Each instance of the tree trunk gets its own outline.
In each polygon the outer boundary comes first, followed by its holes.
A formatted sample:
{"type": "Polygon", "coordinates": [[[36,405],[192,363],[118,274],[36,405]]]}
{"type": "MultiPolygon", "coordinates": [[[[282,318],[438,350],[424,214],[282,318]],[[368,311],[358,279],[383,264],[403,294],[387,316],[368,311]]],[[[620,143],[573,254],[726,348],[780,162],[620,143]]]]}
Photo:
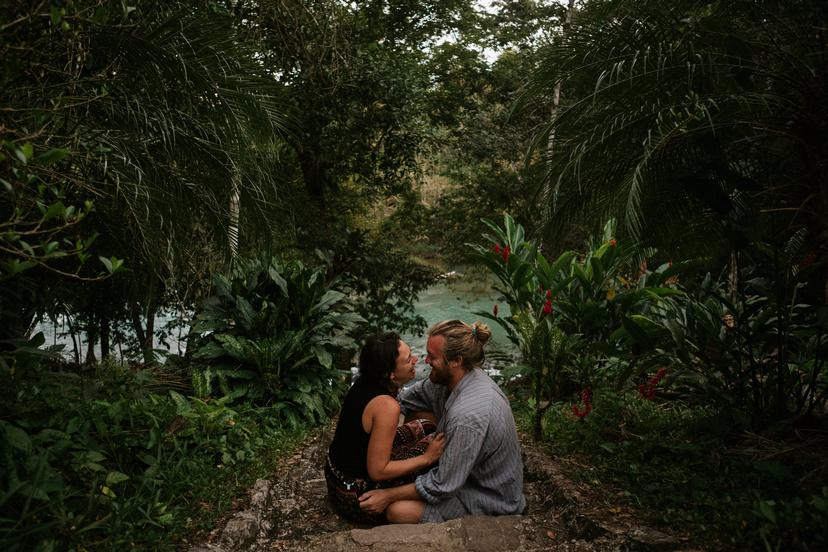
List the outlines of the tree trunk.
{"type": "Polygon", "coordinates": [[[539,367],[534,377],[534,399],[535,401],[533,417],[533,436],[536,441],[540,441],[542,434],[542,419],[544,411],[541,406],[542,396],[543,375],[539,367]]]}
{"type": "Polygon", "coordinates": [[[143,347],[144,362],[147,364],[155,364],[154,343],[154,334],[155,318],[157,311],[157,307],[154,301],[151,301],[147,307],[146,316],[146,326],[145,339],[143,343],[143,347]]]}
{"type": "Polygon", "coordinates": [[[143,345],[145,342],[145,336],[143,326],[141,322],[140,316],[141,306],[137,302],[133,304],[131,311],[131,320],[134,332],[137,340],[139,344],[143,345]]]}
{"type": "Polygon", "coordinates": [[[310,197],[322,205],[324,205],[324,196],[326,189],[331,187],[327,176],[325,167],[320,153],[316,147],[312,149],[303,149],[298,152],[298,155],[303,176],[306,190],[310,197]]]}
{"type": "Polygon", "coordinates": [[[88,341],[87,344],[87,350],[86,357],[84,363],[87,365],[91,365],[95,363],[97,359],[96,359],[94,351],[94,347],[96,342],[95,338],[93,334],[87,334],[88,341]]]}
{"type": "MultiPolygon", "coordinates": [[[[731,251],[728,279],[728,299],[732,304],[736,304],[738,297],[739,274],[738,273],[739,267],[737,251],[731,251]]],[[[732,313],[735,317],[735,313],[732,313]]]]}
{"type": "Polygon", "coordinates": [[[76,333],[74,329],[74,325],[72,324],[70,316],[67,313],[66,319],[72,343],[75,362],[76,365],[80,366],[80,354],[79,347],[78,343],[76,339],[76,333]]]}
{"type": "Polygon", "coordinates": [[[133,329],[143,354],[144,363],[149,364],[153,364],[155,360],[153,348],[154,324],[155,313],[157,309],[153,302],[150,302],[145,312],[146,322],[146,331],[141,321],[141,307],[139,303],[134,304],[131,312],[133,329]]]}
{"type": "MultiPolygon", "coordinates": [[[[559,78],[554,85],[550,118],[550,128],[546,146],[546,162],[548,167],[551,165],[554,154],[556,134],[555,123],[558,117],[562,86],[562,82],[559,78]]],[[[574,0],[569,0],[566,19],[563,25],[563,31],[562,35],[565,35],[573,17],[575,11],[574,4],[574,0]]],[[[551,192],[549,188],[551,178],[544,178],[543,188],[543,192],[546,197],[551,197],[551,192]]],[[[543,202],[542,211],[547,216],[549,216],[552,202],[543,202]]]]}
{"type": "Polygon", "coordinates": [[[239,245],[239,229],[240,207],[240,176],[238,170],[234,167],[232,178],[232,186],[229,207],[229,216],[228,237],[231,261],[237,258],[239,245]]]}
{"type": "Polygon", "coordinates": [[[97,341],[97,326],[94,315],[90,315],[86,325],[87,345],[87,351],[84,363],[87,365],[93,365],[97,360],[95,356],[94,348],[97,341]]]}
{"type": "MultiPolygon", "coordinates": [[[[551,114],[551,124],[550,131],[547,142],[547,161],[551,160],[554,152],[555,132],[554,124],[558,116],[562,85],[562,81],[558,80],[555,84],[553,91],[551,114]]],[[[569,0],[568,3],[566,20],[563,25],[563,36],[566,33],[572,21],[575,11],[574,0],[569,0]]]]}
{"type": "Polygon", "coordinates": [[[100,318],[100,334],[101,356],[102,360],[110,355],[110,323],[108,319],[104,317],[100,318]]]}

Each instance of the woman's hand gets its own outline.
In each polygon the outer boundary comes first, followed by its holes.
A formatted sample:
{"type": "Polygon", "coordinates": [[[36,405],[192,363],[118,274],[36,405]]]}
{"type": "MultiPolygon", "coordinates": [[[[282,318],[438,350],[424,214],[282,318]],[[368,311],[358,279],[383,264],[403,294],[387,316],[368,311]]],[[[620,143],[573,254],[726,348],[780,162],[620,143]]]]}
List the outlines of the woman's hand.
{"type": "Polygon", "coordinates": [[[423,455],[428,459],[428,464],[430,465],[436,462],[442,454],[445,443],[445,437],[444,433],[439,433],[434,436],[423,455]]]}
{"type": "Polygon", "coordinates": [[[391,494],[385,489],[374,489],[368,491],[357,498],[359,502],[362,510],[370,514],[379,514],[383,513],[391,502],[391,494]]]}

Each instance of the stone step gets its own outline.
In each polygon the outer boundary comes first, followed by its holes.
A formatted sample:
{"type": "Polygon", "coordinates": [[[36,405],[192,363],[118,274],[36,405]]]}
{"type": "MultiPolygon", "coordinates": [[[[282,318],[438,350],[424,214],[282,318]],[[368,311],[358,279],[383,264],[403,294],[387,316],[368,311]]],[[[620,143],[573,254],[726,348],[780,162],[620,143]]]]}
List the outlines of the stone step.
{"type": "Polygon", "coordinates": [[[314,552],[332,551],[353,552],[370,550],[376,552],[459,552],[463,551],[484,552],[495,552],[524,549],[521,516],[488,517],[478,516],[438,523],[415,525],[392,525],[380,526],[368,529],[353,529],[323,536],[314,542],[309,542],[306,550],[314,552]]]}
{"type": "Polygon", "coordinates": [[[527,510],[523,516],[471,517],[435,524],[400,526],[359,527],[338,516],[327,502],[322,466],[331,428],[311,439],[268,480],[259,480],[250,491],[250,508],[237,512],[209,536],[206,543],[190,548],[191,552],[271,551],[292,550],[392,551],[397,552],[461,551],[480,552],[484,551],[531,552],[543,550],[578,551],[645,550],[681,550],[684,540],[679,536],[650,528],[639,523],[640,514],[626,507],[610,507],[605,497],[568,479],[559,465],[523,434],[527,510]]]}

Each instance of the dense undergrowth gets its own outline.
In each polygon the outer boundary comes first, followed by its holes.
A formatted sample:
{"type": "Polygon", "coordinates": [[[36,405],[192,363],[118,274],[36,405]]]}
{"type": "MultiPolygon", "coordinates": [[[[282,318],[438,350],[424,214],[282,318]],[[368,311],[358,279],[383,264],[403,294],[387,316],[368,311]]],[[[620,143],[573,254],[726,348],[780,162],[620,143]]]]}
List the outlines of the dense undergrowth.
{"type": "Polygon", "coordinates": [[[521,353],[521,360],[500,374],[526,384],[520,391],[520,417],[538,440],[549,444],[551,454],[571,460],[577,475],[593,486],[619,489],[622,499],[639,507],[656,523],[685,534],[694,545],[713,548],[787,550],[823,550],[828,542],[828,473],[824,461],[828,440],[825,322],[825,309],[814,303],[817,292],[809,279],[812,269],[803,231],[792,232],[771,243],[756,241],[745,247],[718,276],[709,272],[709,259],[661,259],[653,249],[644,258],[631,254],[624,240],[616,238],[613,220],[607,222],[602,236],[590,238],[583,251],[567,251],[548,259],[536,242],[525,239],[523,227],[506,216],[502,227],[490,222],[489,246],[474,245],[477,258],[498,278],[498,288],[509,312],[478,313],[500,324],[521,353]]]}
{"type": "Polygon", "coordinates": [[[345,294],[334,289],[320,269],[273,261],[242,263],[226,276],[216,275],[213,292],[196,312],[187,357],[169,356],[165,365],[132,365],[111,360],[81,367],[62,365],[50,349],[42,349],[43,337],[4,342],[0,353],[0,430],[4,437],[0,466],[0,544],[4,550],[164,548],[195,531],[209,527],[257,477],[266,477],[279,457],[301,439],[306,428],[326,420],[338,405],[343,384],[334,359],[352,350],[359,317],[345,294]]]}
{"type": "Polygon", "coordinates": [[[2,399],[5,415],[0,425],[3,435],[0,547],[5,550],[158,549],[171,549],[176,541],[211,526],[258,477],[264,477],[305,434],[306,426],[287,427],[271,407],[257,407],[249,403],[229,405],[226,400],[201,400],[183,396],[181,378],[161,371],[104,362],[94,372],[55,366],[31,371],[18,380],[13,396],[5,385],[2,399]]]}
{"type": "MultiPolygon", "coordinates": [[[[760,434],[746,430],[744,421],[717,412],[709,407],[695,407],[676,400],[649,400],[634,393],[619,393],[607,388],[594,391],[591,415],[579,418],[572,413],[572,401],[555,403],[544,415],[542,443],[575,479],[596,488],[611,503],[626,503],[639,509],[646,522],[668,529],[687,539],[689,545],[710,549],[753,550],[824,550],[828,544],[828,532],[824,523],[828,513],[828,469],[823,462],[828,445],[828,421],[823,419],[808,427],[795,428],[779,425],[760,434]]],[[[532,429],[532,412],[524,406],[516,408],[517,421],[526,430],[532,429]]],[[[526,400],[513,403],[527,405],[526,400]]]]}

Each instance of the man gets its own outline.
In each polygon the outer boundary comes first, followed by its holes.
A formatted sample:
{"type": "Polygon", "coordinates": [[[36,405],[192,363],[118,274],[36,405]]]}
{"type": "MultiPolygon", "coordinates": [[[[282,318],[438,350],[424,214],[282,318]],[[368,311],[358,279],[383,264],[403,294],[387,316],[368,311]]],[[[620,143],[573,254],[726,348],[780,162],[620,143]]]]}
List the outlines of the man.
{"type": "Polygon", "coordinates": [[[485,324],[467,325],[457,319],[436,324],[428,332],[426,363],[432,368],[428,378],[412,386],[400,399],[402,410],[408,420],[426,416],[437,422],[437,431],[446,433],[446,443],[439,465],[417,478],[414,483],[395,488],[370,490],[359,497],[361,508],[370,513],[386,512],[386,518],[393,523],[439,522],[469,515],[504,515],[521,513],[525,507],[525,499],[522,493],[523,467],[515,423],[508,400],[491,378],[480,369],[484,356],[483,347],[492,334],[485,324]]]}

